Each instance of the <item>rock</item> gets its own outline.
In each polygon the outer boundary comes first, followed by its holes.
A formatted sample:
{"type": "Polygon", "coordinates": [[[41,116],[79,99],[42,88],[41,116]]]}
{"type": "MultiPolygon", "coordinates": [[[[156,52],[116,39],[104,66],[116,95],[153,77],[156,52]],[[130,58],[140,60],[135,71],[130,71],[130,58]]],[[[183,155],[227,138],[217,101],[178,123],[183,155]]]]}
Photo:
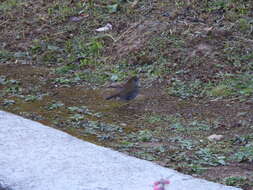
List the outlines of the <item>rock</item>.
{"type": "Polygon", "coordinates": [[[214,135],[210,135],[208,138],[207,136],[208,140],[213,141],[221,141],[219,140],[223,139],[223,135],[222,135],[212,134],[214,135]]]}

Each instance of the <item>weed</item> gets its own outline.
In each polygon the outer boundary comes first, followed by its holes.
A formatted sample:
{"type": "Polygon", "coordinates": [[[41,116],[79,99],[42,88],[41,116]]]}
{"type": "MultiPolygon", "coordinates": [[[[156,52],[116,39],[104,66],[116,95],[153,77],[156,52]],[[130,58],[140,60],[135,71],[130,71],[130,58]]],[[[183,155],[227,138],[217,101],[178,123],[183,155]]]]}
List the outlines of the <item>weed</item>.
{"type": "Polygon", "coordinates": [[[193,141],[191,140],[182,140],[178,142],[182,143],[181,144],[181,148],[184,149],[190,150],[193,149],[193,141]]]}
{"type": "Polygon", "coordinates": [[[13,53],[3,49],[1,50],[0,51],[0,61],[3,62],[4,62],[11,59],[12,57],[13,59],[13,53]]]}
{"type": "Polygon", "coordinates": [[[138,132],[137,139],[142,142],[147,142],[151,140],[152,138],[152,133],[150,131],[146,130],[142,130],[138,132]]]}
{"type": "Polygon", "coordinates": [[[14,105],[15,104],[15,100],[13,100],[5,99],[3,102],[3,106],[7,106],[14,105]]]}
{"type": "Polygon", "coordinates": [[[96,129],[102,131],[108,131],[106,132],[113,131],[120,131],[124,130],[120,127],[115,125],[110,124],[97,121],[85,121],[87,122],[83,123],[83,127],[88,127],[96,129]]]}
{"type": "Polygon", "coordinates": [[[42,61],[46,64],[56,64],[61,57],[60,55],[56,55],[58,54],[54,51],[50,50],[49,51],[45,51],[42,56],[42,61]]]}
{"type": "Polygon", "coordinates": [[[232,160],[236,160],[238,162],[243,162],[247,161],[248,162],[252,162],[253,160],[253,145],[251,144],[249,144],[245,146],[240,148],[239,151],[236,152],[231,158],[232,160]]]}
{"type": "Polygon", "coordinates": [[[134,154],[134,155],[143,159],[151,161],[156,159],[155,158],[153,154],[152,153],[148,153],[145,151],[139,151],[134,154]]]}
{"type": "Polygon", "coordinates": [[[67,85],[75,82],[76,81],[63,77],[59,77],[61,78],[57,78],[53,81],[55,81],[55,83],[63,85],[67,85]]]}
{"type": "Polygon", "coordinates": [[[75,114],[71,116],[70,117],[71,120],[77,122],[75,121],[80,121],[85,119],[85,118],[83,114],[75,114]]]}
{"type": "Polygon", "coordinates": [[[223,84],[222,84],[220,85],[219,85],[215,87],[212,88],[209,93],[211,96],[216,96],[223,97],[228,96],[232,94],[232,90],[227,86],[223,84]]]}
{"type": "Polygon", "coordinates": [[[114,140],[114,139],[113,135],[104,134],[102,135],[97,135],[98,140],[103,141],[114,140]]]}
{"type": "Polygon", "coordinates": [[[172,129],[176,130],[178,132],[186,132],[187,131],[187,127],[185,127],[182,123],[178,122],[174,123],[169,127],[172,129]]]}
{"type": "Polygon", "coordinates": [[[17,85],[13,85],[10,87],[8,87],[3,90],[8,94],[16,95],[21,94],[22,90],[22,88],[17,85]]]}
{"type": "Polygon", "coordinates": [[[252,96],[253,94],[253,79],[251,74],[247,73],[243,74],[241,74],[235,75],[220,82],[220,84],[212,89],[211,88],[210,94],[213,96],[225,96],[234,95],[239,96],[237,95],[246,96],[252,96]]]}
{"type": "Polygon", "coordinates": [[[60,102],[54,102],[56,103],[52,103],[47,106],[47,110],[52,110],[57,109],[63,106],[64,106],[64,104],[60,102]]]}
{"type": "Polygon", "coordinates": [[[119,7],[119,5],[117,4],[111,4],[113,5],[109,5],[107,6],[109,13],[116,13],[118,11],[119,7]]]}
{"type": "Polygon", "coordinates": [[[195,97],[202,97],[204,94],[205,93],[203,84],[202,82],[198,80],[186,82],[182,81],[178,79],[174,79],[171,85],[172,86],[167,89],[168,94],[171,95],[179,97],[183,99],[191,98],[195,97]]]}
{"type": "Polygon", "coordinates": [[[32,44],[30,48],[31,54],[36,54],[41,53],[44,49],[45,51],[46,45],[43,41],[37,40],[33,40],[32,44]]]}
{"type": "Polygon", "coordinates": [[[208,169],[200,165],[196,164],[181,164],[180,167],[183,167],[187,169],[187,170],[191,170],[188,172],[193,173],[200,175],[206,171],[208,169]]]}
{"type": "Polygon", "coordinates": [[[196,130],[207,131],[211,129],[210,125],[205,122],[201,121],[194,120],[196,121],[192,121],[189,125],[189,126],[191,129],[189,130],[196,130]]]}
{"type": "Polygon", "coordinates": [[[198,159],[195,160],[196,163],[206,165],[216,166],[220,165],[224,165],[226,164],[225,157],[223,156],[219,156],[215,154],[208,148],[201,148],[201,149],[195,152],[198,159]]]}
{"type": "Polygon", "coordinates": [[[242,185],[248,182],[248,181],[247,177],[243,176],[233,176],[231,177],[226,177],[224,180],[225,184],[231,186],[235,186],[240,187],[240,185],[242,185]]]}
{"type": "Polygon", "coordinates": [[[69,64],[67,65],[66,65],[56,68],[55,71],[56,74],[64,74],[69,72],[70,71],[77,69],[79,67],[75,64],[69,64]]]}
{"type": "Polygon", "coordinates": [[[35,101],[39,99],[40,97],[39,96],[31,95],[27,95],[25,98],[25,100],[26,102],[35,101]]]}
{"type": "Polygon", "coordinates": [[[159,115],[153,115],[148,118],[148,122],[152,124],[157,123],[163,121],[162,117],[159,115]]]}
{"type": "Polygon", "coordinates": [[[5,11],[9,11],[16,7],[20,6],[20,5],[23,3],[17,0],[5,0],[7,1],[1,2],[0,7],[0,11],[7,12],[5,11]]]}
{"type": "Polygon", "coordinates": [[[6,76],[0,76],[0,85],[3,85],[7,84],[8,80],[7,82],[6,76]]]}
{"type": "Polygon", "coordinates": [[[250,31],[249,30],[251,29],[252,25],[252,23],[248,22],[246,19],[242,18],[241,18],[237,21],[238,27],[242,32],[250,31]]]}
{"type": "Polygon", "coordinates": [[[95,113],[87,108],[86,106],[82,106],[78,107],[77,106],[74,106],[66,108],[71,112],[76,112],[80,114],[85,114],[91,116],[97,117],[98,118],[102,117],[103,114],[101,113],[95,113]]]}
{"type": "MultiPolygon", "coordinates": [[[[78,13],[78,11],[76,7],[72,7],[70,6],[66,3],[59,1],[55,1],[52,6],[47,9],[47,12],[51,19],[57,21],[57,22],[66,20],[66,18],[73,15],[78,13]]],[[[79,5],[81,4],[76,4],[79,5]]]]}
{"type": "MultiPolygon", "coordinates": [[[[1,105],[5,109],[32,119],[45,121],[83,139],[111,147],[148,160],[156,160],[169,167],[174,167],[185,173],[194,173],[202,177],[219,182],[219,177],[223,175],[216,166],[226,164],[226,177],[242,171],[252,182],[252,176],[248,175],[246,167],[234,167],[231,163],[250,165],[252,161],[252,140],[250,135],[245,135],[253,130],[251,119],[253,56],[252,43],[252,2],[248,0],[179,1],[141,1],[133,8],[129,8],[130,3],[122,0],[104,1],[65,1],[59,0],[46,2],[7,0],[0,4],[0,12],[3,19],[0,25],[3,29],[0,36],[2,48],[0,54],[0,88],[1,105]],[[141,93],[146,101],[135,101],[116,109],[109,108],[110,104],[88,92],[89,101],[84,101],[82,92],[75,94],[76,101],[67,101],[68,93],[80,88],[100,88],[107,80],[120,81],[134,74],[141,76],[141,93]],[[113,30],[103,33],[98,33],[93,30],[109,22],[113,24],[113,30]],[[53,100],[54,96],[49,96],[41,102],[41,93],[52,94],[52,86],[57,86],[58,100],[53,100]],[[209,142],[206,137],[217,132],[225,136],[224,140],[209,142]],[[114,50],[114,46],[127,51],[119,55],[114,50]],[[41,69],[47,70],[50,74],[40,73],[41,69]],[[236,137],[231,141],[226,141],[231,135],[236,137]],[[74,102],[78,104],[65,107],[64,103],[69,105],[74,102]],[[124,128],[110,122],[121,123],[124,128]],[[32,64],[20,66],[19,62],[32,64]],[[146,110],[150,111],[153,115],[146,115],[146,110]],[[208,44],[204,48],[198,44],[208,44]],[[145,17],[144,22],[137,22],[145,17]],[[141,42],[144,35],[145,42],[141,42]],[[133,43],[131,39],[138,39],[133,43]],[[132,52],[132,45],[136,45],[132,52]],[[44,114],[42,118],[38,113],[44,114]],[[49,72],[54,69],[55,73],[49,72]],[[20,72],[15,70],[21,68],[20,72]]],[[[228,178],[227,183],[233,185],[247,184],[246,180],[228,178]]]]}

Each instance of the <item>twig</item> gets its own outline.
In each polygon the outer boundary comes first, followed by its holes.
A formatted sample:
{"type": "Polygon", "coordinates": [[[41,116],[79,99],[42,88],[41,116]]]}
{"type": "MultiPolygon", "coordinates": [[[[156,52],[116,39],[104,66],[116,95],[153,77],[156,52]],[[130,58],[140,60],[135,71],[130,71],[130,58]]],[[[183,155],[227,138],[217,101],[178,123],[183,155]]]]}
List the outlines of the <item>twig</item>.
{"type": "Polygon", "coordinates": [[[237,38],[248,42],[253,43],[253,40],[244,38],[239,36],[234,36],[237,38]]]}
{"type": "Polygon", "coordinates": [[[0,24],[0,26],[4,24],[10,20],[7,20],[3,22],[0,24]]]}
{"type": "Polygon", "coordinates": [[[133,28],[134,28],[139,25],[142,21],[139,22],[135,24],[129,28],[118,37],[115,41],[116,42],[120,40],[125,34],[133,28]]]}

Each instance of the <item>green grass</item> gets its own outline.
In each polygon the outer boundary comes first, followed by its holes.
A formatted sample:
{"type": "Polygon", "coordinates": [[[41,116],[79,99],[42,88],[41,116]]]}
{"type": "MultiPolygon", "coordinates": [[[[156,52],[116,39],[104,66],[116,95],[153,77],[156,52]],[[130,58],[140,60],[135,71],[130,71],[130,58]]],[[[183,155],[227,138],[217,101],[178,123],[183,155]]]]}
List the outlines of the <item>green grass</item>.
{"type": "Polygon", "coordinates": [[[230,177],[226,177],[224,180],[224,181],[226,185],[240,187],[242,185],[247,184],[249,183],[249,179],[246,178],[248,177],[242,176],[232,176],[230,177]]]}
{"type": "Polygon", "coordinates": [[[3,2],[1,2],[0,7],[0,13],[2,10],[5,14],[7,10],[8,11],[9,11],[17,7],[22,5],[22,2],[18,0],[7,0],[3,2]]]}
{"type": "Polygon", "coordinates": [[[204,93],[205,93],[205,89],[207,85],[203,83],[199,80],[189,81],[183,81],[178,79],[174,79],[172,82],[171,86],[167,89],[168,94],[174,96],[181,97],[179,98],[185,99],[192,98],[203,97],[204,93]]]}
{"type": "Polygon", "coordinates": [[[219,85],[214,87],[210,90],[210,94],[213,96],[231,96],[229,95],[238,96],[248,96],[248,97],[253,95],[253,79],[252,74],[248,73],[246,73],[242,74],[234,75],[222,81],[218,84],[219,85]]]}
{"type": "Polygon", "coordinates": [[[1,38],[0,62],[6,63],[1,65],[0,90],[0,104],[7,110],[35,120],[49,121],[48,124],[84,139],[101,145],[110,147],[137,157],[158,162],[165,166],[175,168],[182,172],[230,185],[244,187],[251,184],[252,178],[248,175],[244,177],[233,176],[229,169],[238,170],[232,165],[236,162],[240,166],[252,162],[252,138],[249,134],[253,131],[251,119],[252,112],[248,107],[253,95],[253,81],[252,77],[253,61],[251,0],[231,0],[193,1],[188,2],[179,0],[150,2],[140,0],[135,8],[131,8],[131,1],[89,1],[90,3],[60,0],[44,3],[38,1],[22,1],[8,0],[0,4],[0,11],[3,15],[1,38]],[[123,106],[103,100],[105,84],[116,81],[125,81],[130,75],[138,75],[141,79],[141,90],[142,100],[137,99],[123,106]],[[229,168],[225,179],[212,173],[213,169],[217,174],[217,166],[229,168]],[[96,33],[95,29],[109,23],[113,24],[113,29],[105,33],[96,33]],[[221,140],[211,142],[207,139],[211,134],[224,135],[221,140]],[[114,47],[125,47],[125,52],[117,56],[114,47]],[[131,43],[129,39],[142,39],[143,35],[146,42],[131,43]],[[85,92],[86,87],[91,94],[75,93],[77,88],[85,92]],[[19,72],[8,72],[12,67],[22,68],[19,72]],[[29,63],[24,70],[20,63],[29,63]],[[83,18],[78,21],[72,21],[73,17],[83,18]],[[134,45],[133,52],[127,49],[134,45]],[[70,99],[68,93],[75,94],[70,99]],[[145,25],[146,20],[151,25],[145,25]],[[159,23],[153,28],[153,23],[159,23]],[[164,24],[165,28],[158,28],[164,24]],[[216,112],[216,105],[220,109],[216,112]],[[138,22],[137,26],[132,28],[138,22]]]}

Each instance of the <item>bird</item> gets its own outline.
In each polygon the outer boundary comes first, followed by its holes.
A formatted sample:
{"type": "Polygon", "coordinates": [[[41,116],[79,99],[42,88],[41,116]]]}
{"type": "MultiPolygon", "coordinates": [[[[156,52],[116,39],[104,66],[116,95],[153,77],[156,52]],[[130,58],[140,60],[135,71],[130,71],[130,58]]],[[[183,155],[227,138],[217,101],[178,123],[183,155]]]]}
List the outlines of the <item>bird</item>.
{"type": "MultiPolygon", "coordinates": [[[[118,92],[115,93],[107,97],[106,96],[106,100],[109,100],[115,98],[120,98],[118,99],[128,101],[133,99],[138,95],[139,91],[139,78],[136,76],[132,76],[127,82],[121,86],[117,86],[118,92]]],[[[114,86],[113,88],[115,88],[114,86]]]]}

